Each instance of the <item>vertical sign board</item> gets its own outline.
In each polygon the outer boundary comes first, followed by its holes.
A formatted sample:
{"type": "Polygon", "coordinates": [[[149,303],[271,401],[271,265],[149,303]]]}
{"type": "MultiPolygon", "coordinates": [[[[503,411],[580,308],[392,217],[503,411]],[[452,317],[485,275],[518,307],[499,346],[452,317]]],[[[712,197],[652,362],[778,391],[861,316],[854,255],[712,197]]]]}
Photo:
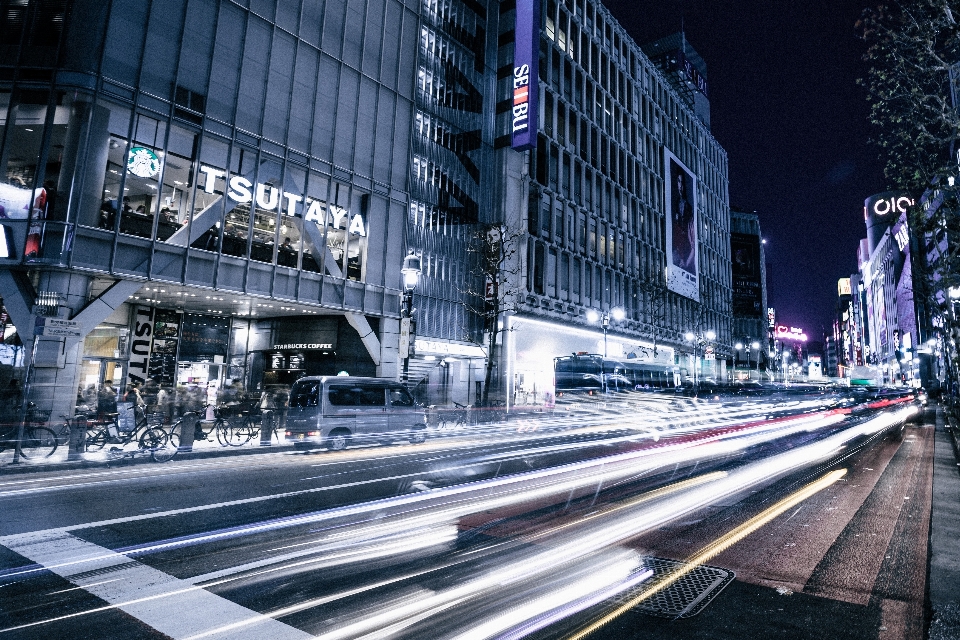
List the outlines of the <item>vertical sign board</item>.
{"type": "Polygon", "coordinates": [[[133,332],[130,344],[130,352],[128,368],[128,375],[131,382],[145,383],[148,376],[148,371],[153,342],[154,322],[154,310],[150,307],[137,306],[134,311],[133,332]]]}
{"type": "Polygon", "coordinates": [[[668,218],[666,225],[667,271],[667,289],[699,303],[698,256],[697,183],[694,174],[673,154],[664,147],[665,193],[665,201],[668,218]]]}
{"type": "Polygon", "coordinates": [[[512,83],[512,148],[519,151],[528,150],[536,146],[538,127],[538,76],[540,17],[540,0],[516,0],[514,67],[512,83]]]}
{"type": "Polygon", "coordinates": [[[763,318],[762,293],[762,282],[760,266],[761,258],[760,246],[761,241],[759,236],[750,234],[730,233],[733,293],[732,298],[734,315],[740,317],[763,318]]]}

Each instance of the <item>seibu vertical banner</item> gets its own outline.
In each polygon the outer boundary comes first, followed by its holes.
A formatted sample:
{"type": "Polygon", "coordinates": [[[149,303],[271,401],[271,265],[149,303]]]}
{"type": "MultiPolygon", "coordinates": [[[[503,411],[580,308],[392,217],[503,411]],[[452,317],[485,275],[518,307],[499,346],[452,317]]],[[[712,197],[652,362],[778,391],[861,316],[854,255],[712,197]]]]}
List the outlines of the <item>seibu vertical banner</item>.
{"type": "Polygon", "coordinates": [[[512,83],[513,98],[512,115],[512,148],[519,151],[535,148],[538,129],[538,77],[540,18],[540,0],[516,0],[514,71],[512,83]]]}

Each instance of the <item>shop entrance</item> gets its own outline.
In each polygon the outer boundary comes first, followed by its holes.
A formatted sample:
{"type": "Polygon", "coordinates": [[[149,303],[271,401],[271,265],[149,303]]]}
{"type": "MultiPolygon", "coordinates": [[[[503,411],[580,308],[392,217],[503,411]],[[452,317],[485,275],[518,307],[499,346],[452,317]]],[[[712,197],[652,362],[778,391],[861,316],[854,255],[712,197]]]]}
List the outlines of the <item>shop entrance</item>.
{"type": "Polygon", "coordinates": [[[116,393],[124,388],[126,369],[126,360],[103,358],[104,359],[83,358],[78,386],[78,405],[86,405],[89,410],[96,410],[98,402],[98,396],[105,382],[109,381],[116,393]]]}
{"type": "Polygon", "coordinates": [[[177,384],[185,387],[199,397],[201,407],[193,407],[192,411],[201,408],[203,404],[217,404],[223,380],[223,376],[226,368],[225,364],[200,362],[178,362],[177,384]]]}

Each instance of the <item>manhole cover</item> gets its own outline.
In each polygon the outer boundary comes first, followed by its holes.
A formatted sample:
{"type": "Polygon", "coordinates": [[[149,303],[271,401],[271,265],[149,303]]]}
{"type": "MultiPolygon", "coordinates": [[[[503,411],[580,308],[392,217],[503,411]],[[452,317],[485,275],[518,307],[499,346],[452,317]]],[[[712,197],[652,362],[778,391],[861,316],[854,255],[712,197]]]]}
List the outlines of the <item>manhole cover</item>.
{"type": "MultiPolygon", "coordinates": [[[[735,578],[734,572],[716,567],[701,565],[692,569],[671,585],[659,591],[635,607],[636,610],[652,615],[669,618],[688,618],[697,614],[725,587],[735,578]]],[[[655,572],[653,577],[616,598],[618,604],[626,603],[663,578],[686,567],[685,562],[646,556],[643,560],[644,564],[655,572]]]]}

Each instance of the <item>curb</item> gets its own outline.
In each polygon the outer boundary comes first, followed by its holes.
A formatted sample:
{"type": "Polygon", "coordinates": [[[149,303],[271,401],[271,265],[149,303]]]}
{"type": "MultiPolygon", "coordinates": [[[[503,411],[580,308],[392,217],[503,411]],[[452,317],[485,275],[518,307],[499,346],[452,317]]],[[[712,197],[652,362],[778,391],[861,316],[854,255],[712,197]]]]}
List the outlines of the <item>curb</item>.
{"type": "Polygon", "coordinates": [[[112,460],[88,460],[67,461],[51,463],[22,463],[15,466],[11,463],[0,464],[0,477],[7,475],[56,471],[66,471],[150,464],[175,464],[179,461],[201,460],[211,458],[245,456],[281,452],[295,452],[294,444],[273,444],[269,446],[262,446],[226,447],[187,452],[180,452],[168,463],[156,463],[147,455],[120,458],[112,460]]]}

